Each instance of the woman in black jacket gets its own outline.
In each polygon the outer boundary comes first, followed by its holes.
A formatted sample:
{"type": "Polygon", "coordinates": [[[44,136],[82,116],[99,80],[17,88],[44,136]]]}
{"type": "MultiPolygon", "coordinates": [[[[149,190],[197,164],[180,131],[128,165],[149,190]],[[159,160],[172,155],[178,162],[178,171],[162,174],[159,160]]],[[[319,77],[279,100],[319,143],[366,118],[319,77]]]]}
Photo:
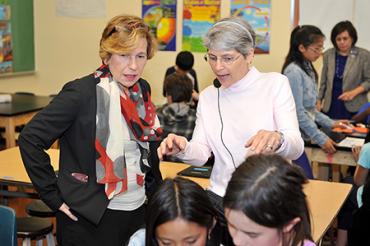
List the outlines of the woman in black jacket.
{"type": "Polygon", "coordinates": [[[43,201],[56,212],[58,245],[123,245],[133,233],[144,224],[145,185],[150,188],[145,176],[153,164],[149,156],[150,148],[160,137],[161,131],[155,112],[155,108],[150,98],[150,88],[148,83],[140,77],[148,59],[154,56],[155,44],[147,26],[140,17],[121,15],[110,20],[102,34],[99,53],[103,63],[94,73],[67,83],[51,103],[33,118],[20,135],[19,144],[23,161],[31,180],[43,201]],[[59,173],[57,178],[46,151],[57,138],[60,142],[60,152],[59,173]]]}

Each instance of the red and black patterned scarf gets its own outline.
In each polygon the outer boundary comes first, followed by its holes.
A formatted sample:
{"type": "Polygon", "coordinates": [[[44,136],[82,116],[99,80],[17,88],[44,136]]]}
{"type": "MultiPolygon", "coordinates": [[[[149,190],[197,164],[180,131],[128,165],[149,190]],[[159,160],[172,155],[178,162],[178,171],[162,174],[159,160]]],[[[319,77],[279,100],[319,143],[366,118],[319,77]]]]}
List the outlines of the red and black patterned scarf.
{"type": "MultiPolygon", "coordinates": [[[[123,130],[128,127],[137,141],[142,142],[155,141],[160,139],[162,131],[156,118],[155,107],[151,101],[150,94],[150,88],[146,81],[141,79],[129,89],[129,95],[126,95],[118,82],[114,81],[107,65],[102,65],[95,73],[95,78],[99,78],[97,85],[97,112],[96,135],[95,145],[98,155],[96,161],[96,166],[97,182],[105,185],[105,190],[108,198],[111,199],[115,195],[123,192],[127,190],[127,172],[125,160],[123,152],[123,143],[125,139],[131,139],[127,130],[123,130]],[[124,126],[123,119],[127,126],[124,126]]],[[[141,165],[148,165],[147,156],[147,150],[140,147],[141,153],[141,165]]],[[[142,178],[137,177],[138,184],[143,182],[142,178]]]]}

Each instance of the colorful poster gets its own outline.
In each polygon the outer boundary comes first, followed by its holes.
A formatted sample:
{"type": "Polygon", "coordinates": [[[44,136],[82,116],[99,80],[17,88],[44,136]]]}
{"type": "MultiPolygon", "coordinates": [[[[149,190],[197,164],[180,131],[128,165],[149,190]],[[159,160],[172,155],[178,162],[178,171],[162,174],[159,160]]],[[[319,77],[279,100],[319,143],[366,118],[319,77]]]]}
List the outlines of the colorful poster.
{"type": "Polygon", "coordinates": [[[203,45],[203,38],[207,31],[220,17],[220,8],[221,0],[184,0],[183,21],[183,32],[182,49],[197,52],[204,52],[207,50],[203,45]]]}
{"type": "Polygon", "coordinates": [[[142,0],[142,7],[143,11],[142,13],[142,17],[144,21],[150,28],[154,36],[157,40],[159,50],[166,51],[176,51],[176,0],[142,0]]]}
{"type": "Polygon", "coordinates": [[[12,72],[13,68],[13,62],[12,41],[11,29],[10,20],[10,14],[11,16],[10,6],[6,4],[0,4],[0,73],[5,73],[12,72]]]}
{"type": "Polygon", "coordinates": [[[240,16],[244,18],[251,24],[254,29],[256,33],[256,43],[255,54],[268,54],[270,50],[270,30],[271,8],[271,0],[231,0],[231,16],[240,16]]]}

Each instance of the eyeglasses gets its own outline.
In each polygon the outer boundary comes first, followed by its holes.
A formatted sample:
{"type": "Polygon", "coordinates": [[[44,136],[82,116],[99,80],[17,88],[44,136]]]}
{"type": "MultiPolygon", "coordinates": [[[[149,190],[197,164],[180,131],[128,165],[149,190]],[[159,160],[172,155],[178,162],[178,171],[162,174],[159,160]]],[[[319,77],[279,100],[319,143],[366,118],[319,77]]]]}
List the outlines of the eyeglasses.
{"type": "Polygon", "coordinates": [[[219,59],[222,64],[230,65],[238,59],[241,55],[241,54],[237,56],[231,56],[229,55],[218,57],[214,55],[209,54],[205,54],[204,59],[211,64],[216,64],[218,59],[219,59]]]}
{"type": "Polygon", "coordinates": [[[318,54],[321,54],[323,52],[324,48],[325,47],[316,47],[308,46],[308,50],[309,49],[314,52],[318,54]]]}

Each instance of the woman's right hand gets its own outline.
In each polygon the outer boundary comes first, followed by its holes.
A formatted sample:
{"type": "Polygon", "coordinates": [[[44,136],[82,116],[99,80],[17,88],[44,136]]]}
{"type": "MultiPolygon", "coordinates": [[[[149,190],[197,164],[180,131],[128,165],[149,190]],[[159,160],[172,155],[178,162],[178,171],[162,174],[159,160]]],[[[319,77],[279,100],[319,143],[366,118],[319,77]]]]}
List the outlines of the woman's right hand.
{"type": "Polygon", "coordinates": [[[331,140],[333,139],[328,138],[328,139],[323,146],[320,147],[327,153],[331,154],[336,152],[335,145],[336,145],[335,141],[331,140]]]}
{"type": "Polygon", "coordinates": [[[174,155],[184,150],[188,141],[187,140],[185,137],[179,136],[171,133],[164,139],[157,150],[158,158],[161,160],[163,160],[163,156],[166,155],[174,155]]]}
{"type": "Polygon", "coordinates": [[[59,210],[66,214],[69,218],[75,221],[78,221],[78,219],[70,210],[69,206],[64,203],[60,206],[59,210]]]}

